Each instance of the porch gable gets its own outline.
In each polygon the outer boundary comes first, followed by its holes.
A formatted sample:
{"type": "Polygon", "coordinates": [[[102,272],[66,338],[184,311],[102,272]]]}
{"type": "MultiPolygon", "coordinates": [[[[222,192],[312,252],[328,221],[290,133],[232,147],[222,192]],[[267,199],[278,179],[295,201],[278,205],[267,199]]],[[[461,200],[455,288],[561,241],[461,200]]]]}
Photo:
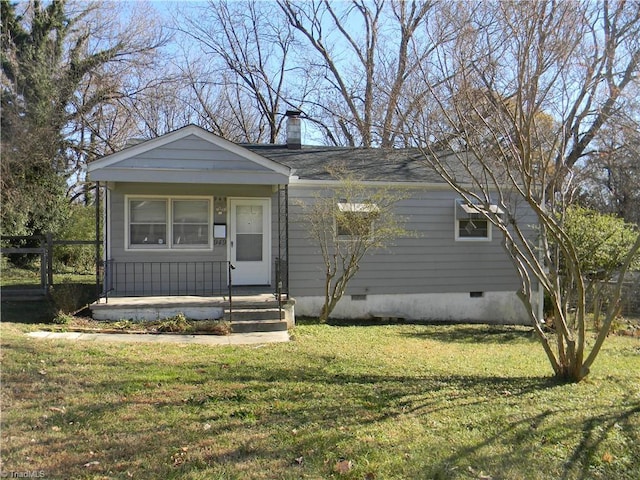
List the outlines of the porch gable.
{"type": "Polygon", "coordinates": [[[88,174],[91,181],[122,182],[189,183],[253,185],[281,185],[289,183],[290,168],[215,135],[195,125],[190,125],[173,132],[141,143],[95,161],[88,165],[88,174]]]}

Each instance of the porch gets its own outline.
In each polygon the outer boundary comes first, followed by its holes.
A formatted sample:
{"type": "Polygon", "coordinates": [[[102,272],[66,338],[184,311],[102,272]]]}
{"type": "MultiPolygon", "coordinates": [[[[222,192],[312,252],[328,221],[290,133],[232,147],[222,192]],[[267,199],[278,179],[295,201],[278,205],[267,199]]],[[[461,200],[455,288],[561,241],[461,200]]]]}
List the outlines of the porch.
{"type": "Polygon", "coordinates": [[[191,125],[93,161],[88,168],[89,179],[105,184],[104,297],[90,307],[95,319],[160,319],[181,313],[192,319],[230,319],[234,331],[263,331],[267,329],[285,329],[294,323],[293,303],[288,297],[288,186],[291,175],[290,168],[208,132],[197,126],[191,125]],[[258,285],[262,290],[248,292],[237,287],[258,285]]]}
{"type": "Polygon", "coordinates": [[[225,320],[230,322],[234,333],[285,331],[295,325],[294,301],[288,296],[288,266],[286,260],[275,257],[273,270],[274,276],[270,286],[235,285],[235,266],[229,261],[172,262],[168,261],[144,262],[125,262],[107,261],[105,265],[105,286],[103,296],[90,306],[93,319],[115,321],[123,319],[138,321],[154,321],[182,314],[192,320],[225,320]]]}

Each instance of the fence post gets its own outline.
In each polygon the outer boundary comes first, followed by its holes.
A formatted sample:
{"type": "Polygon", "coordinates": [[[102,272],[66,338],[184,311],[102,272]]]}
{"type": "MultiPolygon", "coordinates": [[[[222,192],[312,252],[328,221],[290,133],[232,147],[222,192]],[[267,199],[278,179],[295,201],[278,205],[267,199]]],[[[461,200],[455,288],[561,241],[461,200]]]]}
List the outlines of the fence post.
{"type": "Polygon", "coordinates": [[[45,293],[49,293],[49,289],[53,284],[53,238],[51,233],[46,233],[46,247],[47,267],[46,265],[47,273],[47,280],[45,288],[45,293]]]}

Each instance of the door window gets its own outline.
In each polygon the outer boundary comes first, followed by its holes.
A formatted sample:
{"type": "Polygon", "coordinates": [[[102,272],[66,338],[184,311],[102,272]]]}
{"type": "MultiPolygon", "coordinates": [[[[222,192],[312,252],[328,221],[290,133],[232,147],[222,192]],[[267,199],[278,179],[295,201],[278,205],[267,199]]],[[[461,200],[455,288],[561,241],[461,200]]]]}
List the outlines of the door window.
{"type": "Polygon", "coordinates": [[[263,207],[260,205],[237,205],[236,210],[236,261],[263,261],[263,207]]]}

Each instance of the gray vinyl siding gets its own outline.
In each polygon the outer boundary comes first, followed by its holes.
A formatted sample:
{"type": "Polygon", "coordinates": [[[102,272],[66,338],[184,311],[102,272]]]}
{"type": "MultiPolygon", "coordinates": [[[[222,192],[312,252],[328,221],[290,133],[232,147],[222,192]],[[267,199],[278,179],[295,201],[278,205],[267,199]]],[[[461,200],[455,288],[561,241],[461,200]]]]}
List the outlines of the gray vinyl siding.
{"type": "Polygon", "coordinates": [[[113,276],[113,295],[160,295],[165,294],[208,295],[221,293],[227,286],[227,272],[217,270],[221,268],[226,269],[227,249],[226,241],[214,243],[213,249],[205,250],[160,249],[156,250],[129,250],[125,248],[126,235],[125,212],[127,195],[136,196],[203,196],[212,197],[214,202],[214,223],[227,225],[227,235],[229,235],[229,228],[227,216],[228,197],[259,197],[272,199],[272,265],[278,252],[277,223],[277,195],[271,185],[254,186],[238,185],[193,185],[138,183],[118,183],[111,186],[109,197],[109,237],[108,244],[109,260],[121,264],[128,263],[127,270],[122,265],[118,274],[113,276]],[[222,215],[218,215],[215,210],[218,205],[224,205],[225,211],[222,215]],[[181,270],[177,270],[176,263],[182,263],[181,270]],[[180,290],[175,292],[179,283],[180,290]]]}
{"type": "Polygon", "coordinates": [[[97,170],[91,173],[92,180],[101,181],[175,183],[246,184],[281,184],[288,183],[288,177],[242,156],[213,144],[195,135],[190,135],[167,144],[122,160],[101,170],[97,170]]]}
{"type": "Polygon", "coordinates": [[[267,171],[266,168],[236,154],[213,144],[194,135],[186,137],[128,159],[119,162],[119,166],[133,168],[166,169],[174,169],[178,168],[207,170],[208,169],[222,170],[267,171]]]}
{"type": "MultiPolygon", "coordinates": [[[[461,293],[468,292],[517,291],[520,285],[516,272],[502,246],[502,236],[494,227],[492,241],[455,241],[455,192],[442,190],[415,190],[411,191],[411,197],[398,203],[396,213],[406,219],[405,227],[415,234],[410,238],[398,238],[389,249],[372,251],[364,257],[357,274],[351,281],[346,295],[383,294],[461,293]]],[[[324,271],[321,257],[318,249],[308,237],[302,211],[296,201],[312,202],[316,192],[314,188],[290,185],[290,283],[292,296],[319,296],[323,294],[324,271]]]]}
{"type": "MultiPolygon", "coordinates": [[[[502,246],[501,234],[494,229],[492,241],[455,241],[455,193],[441,189],[425,189],[412,189],[411,196],[397,204],[397,213],[406,219],[405,227],[414,233],[410,238],[398,238],[390,248],[369,252],[362,261],[359,272],[351,281],[346,295],[453,293],[518,291],[519,283],[516,273],[502,246]]],[[[150,251],[125,249],[125,195],[191,196],[208,196],[214,198],[214,210],[221,203],[226,209],[228,197],[254,197],[271,198],[272,237],[271,286],[275,285],[275,260],[278,256],[278,201],[273,186],[156,184],[152,183],[115,183],[110,189],[109,250],[111,259],[117,262],[183,262],[225,262],[227,258],[227,243],[214,245],[212,250],[200,251],[169,249],[150,251]]],[[[312,202],[317,191],[312,188],[290,185],[289,190],[289,285],[291,296],[322,296],[324,277],[321,257],[317,247],[309,237],[299,201],[312,202]]],[[[177,276],[186,274],[168,270],[146,273],[146,282],[140,282],[141,273],[130,270],[116,278],[116,295],[152,295],[165,294],[176,287],[177,276]],[[128,291],[117,290],[118,282],[128,284],[128,291]]],[[[194,277],[182,294],[215,294],[226,287],[226,272],[212,271],[204,286],[197,283],[203,279],[197,272],[187,274],[194,277]]],[[[221,216],[214,212],[214,223],[227,225],[227,235],[229,230],[226,212],[221,216]]]]}

